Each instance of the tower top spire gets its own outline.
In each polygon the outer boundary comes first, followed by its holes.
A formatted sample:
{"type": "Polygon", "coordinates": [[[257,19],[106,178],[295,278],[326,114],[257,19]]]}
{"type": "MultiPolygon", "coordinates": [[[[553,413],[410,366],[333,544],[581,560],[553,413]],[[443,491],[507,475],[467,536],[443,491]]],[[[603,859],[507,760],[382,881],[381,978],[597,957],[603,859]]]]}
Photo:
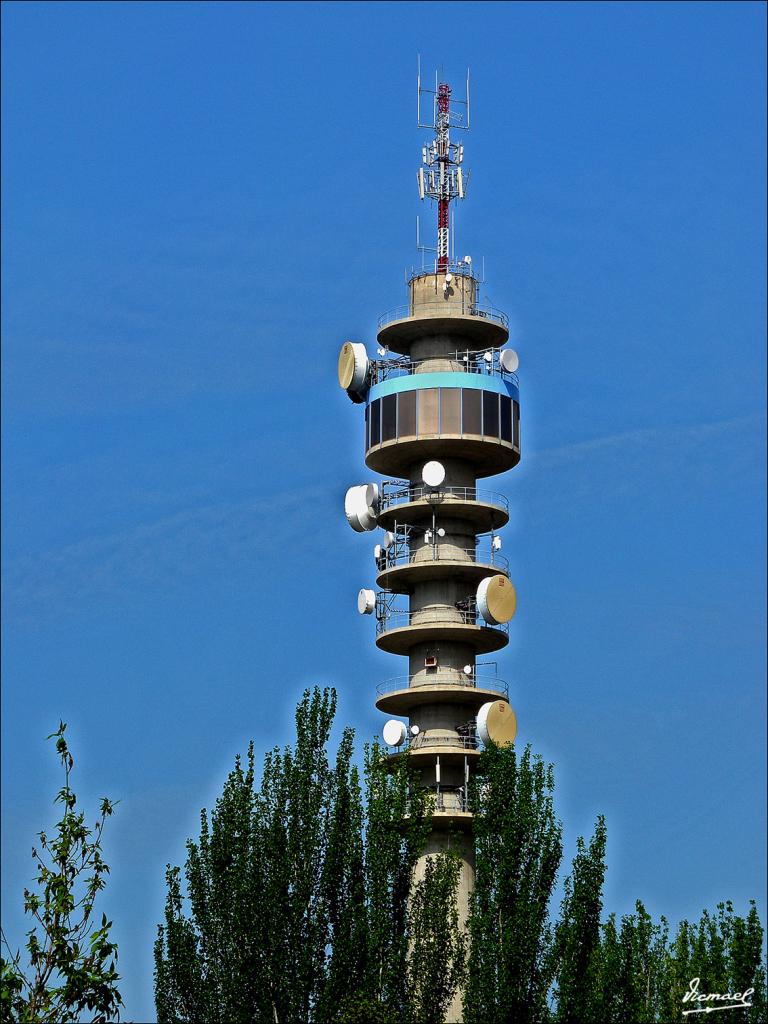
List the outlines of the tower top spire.
{"type": "Polygon", "coordinates": [[[446,273],[452,260],[450,203],[465,196],[469,178],[462,169],[464,145],[450,141],[450,129],[469,130],[470,124],[469,69],[466,80],[466,99],[456,100],[449,84],[439,81],[436,73],[434,90],[422,87],[419,59],[417,75],[417,127],[434,132],[434,136],[422,149],[422,165],[416,173],[420,199],[429,198],[437,203],[437,222],[436,273],[446,273]],[[422,121],[422,95],[431,95],[432,121],[422,121]]]}

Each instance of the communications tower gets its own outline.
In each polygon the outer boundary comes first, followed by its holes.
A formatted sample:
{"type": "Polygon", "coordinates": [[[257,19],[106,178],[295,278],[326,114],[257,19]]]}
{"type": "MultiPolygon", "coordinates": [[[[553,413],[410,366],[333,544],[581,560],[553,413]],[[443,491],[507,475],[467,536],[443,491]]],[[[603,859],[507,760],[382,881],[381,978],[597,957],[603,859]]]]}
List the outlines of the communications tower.
{"type": "MultiPolygon", "coordinates": [[[[520,411],[516,353],[505,346],[509,337],[507,316],[481,301],[479,280],[469,255],[457,260],[452,252],[451,203],[464,197],[468,180],[463,171],[463,146],[451,140],[451,130],[469,128],[469,80],[464,101],[456,102],[448,84],[436,82],[434,91],[419,87],[418,125],[434,134],[423,148],[418,180],[419,195],[437,205],[437,244],[433,263],[410,274],[407,306],[390,311],[379,318],[376,358],[370,358],[362,342],[345,342],[338,358],[338,380],[353,402],[364,406],[365,465],[383,478],[350,488],[344,501],[347,520],[356,532],[383,530],[374,549],[377,591],[363,588],[358,595],[358,612],[375,615],[377,647],[404,660],[404,670],[378,686],[376,707],[389,716],[382,734],[394,757],[407,748],[424,787],[435,795],[430,838],[417,875],[428,856],[458,843],[462,861],[459,894],[459,917],[466,921],[468,898],[474,884],[474,848],[467,790],[484,742],[512,743],[517,728],[506,685],[486,658],[508,645],[508,624],[515,612],[516,595],[498,531],[509,521],[507,498],[484,485],[485,479],[515,467],[520,458],[520,411]],[[432,118],[421,120],[423,94],[431,95],[432,118]]],[[[459,996],[449,1009],[448,1022],[462,1020],[459,996]]]]}

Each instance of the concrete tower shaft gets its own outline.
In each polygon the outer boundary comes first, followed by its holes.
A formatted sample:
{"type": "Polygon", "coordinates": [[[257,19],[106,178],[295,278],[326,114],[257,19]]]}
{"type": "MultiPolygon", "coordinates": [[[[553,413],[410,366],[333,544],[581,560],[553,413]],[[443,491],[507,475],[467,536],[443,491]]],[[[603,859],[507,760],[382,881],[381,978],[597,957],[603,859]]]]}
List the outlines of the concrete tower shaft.
{"type": "MultiPolygon", "coordinates": [[[[468,257],[456,264],[440,249],[433,271],[415,272],[408,284],[408,304],[380,317],[377,336],[378,358],[370,360],[363,344],[346,342],[339,357],[339,381],[354,402],[364,406],[364,446],[366,467],[386,479],[349,489],[345,505],[348,521],[356,531],[384,530],[375,549],[378,592],[361,590],[358,611],[376,615],[376,646],[403,659],[404,669],[378,686],[376,708],[405,722],[384,734],[401,737],[389,757],[398,759],[406,749],[422,785],[434,796],[430,840],[415,873],[420,876],[429,857],[453,844],[462,858],[458,911],[463,926],[474,881],[473,825],[466,794],[480,755],[480,740],[513,741],[516,727],[506,685],[483,659],[505,648],[517,598],[498,533],[509,521],[507,498],[484,485],[486,478],[513,468],[520,460],[520,402],[516,354],[504,347],[510,335],[505,314],[481,302],[479,286],[468,257]]],[[[437,89],[436,120],[447,131],[449,94],[437,89]]],[[[445,1020],[461,1021],[461,996],[457,994],[445,1020]]],[[[450,143],[449,162],[458,167],[462,148],[450,143]]],[[[425,148],[425,164],[443,152],[439,144],[433,153],[425,148]]]]}

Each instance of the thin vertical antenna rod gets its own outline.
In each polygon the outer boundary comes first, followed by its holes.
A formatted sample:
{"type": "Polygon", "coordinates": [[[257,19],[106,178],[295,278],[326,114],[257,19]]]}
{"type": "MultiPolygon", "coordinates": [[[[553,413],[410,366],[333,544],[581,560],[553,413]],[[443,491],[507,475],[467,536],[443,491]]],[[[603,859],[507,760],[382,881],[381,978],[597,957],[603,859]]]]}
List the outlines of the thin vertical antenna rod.
{"type": "Polygon", "coordinates": [[[439,169],[440,174],[438,208],[438,252],[437,273],[447,272],[449,260],[449,218],[450,188],[448,180],[449,156],[449,126],[450,86],[444,83],[438,85],[437,106],[437,134],[439,169]]]}
{"type": "MultiPolygon", "coordinates": [[[[419,63],[417,86],[419,102],[417,109],[418,127],[431,129],[436,135],[422,150],[423,167],[418,170],[417,177],[420,199],[429,198],[437,203],[437,248],[436,273],[446,273],[450,267],[452,250],[450,204],[454,200],[464,198],[468,181],[464,176],[461,166],[463,159],[463,145],[451,142],[450,129],[453,121],[453,127],[466,130],[469,125],[460,123],[465,118],[452,108],[452,90],[448,84],[436,82],[433,97],[433,118],[431,124],[422,124],[420,118],[420,93],[429,91],[422,88],[419,63]]],[[[469,84],[467,79],[467,101],[459,101],[469,112],[469,84]]]]}

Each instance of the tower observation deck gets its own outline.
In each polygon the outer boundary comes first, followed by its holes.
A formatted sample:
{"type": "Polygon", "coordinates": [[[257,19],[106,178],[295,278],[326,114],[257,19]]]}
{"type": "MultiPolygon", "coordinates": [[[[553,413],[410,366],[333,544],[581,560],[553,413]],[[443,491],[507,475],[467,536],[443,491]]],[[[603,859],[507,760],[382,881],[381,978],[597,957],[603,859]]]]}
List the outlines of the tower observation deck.
{"type": "MultiPolygon", "coordinates": [[[[505,683],[481,659],[505,648],[517,601],[499,531],[509,520],[508,500],[485,481],[514,467],[520,460],[520,400],[516,353],[506,347],[510,335],[506,315],[481,301],[480,283],[467,256],[459,262],[450,257],[450,203],[465,196],[466,182],[462,172],[463,148],[450,141],[450,128],[468,128],[469,91],[463,113],[457,115],[448,84],[436,84],[430,128],[435,137],[422,151],[424,167],[418,173],[419,195],[433,200],[439,209],[434,263],[410,275],[407,305],[384,314],[378,322],[377,358],[370,358],[362,342],[345,342],[338,358],[339,383],[364,413],[363,442],[366,467],[383,478],[350,488],[344,501],[347,520],[356,532],[380,531],[374,551],[377,590],[363,588],[358,595],[358,612],[375,616],[377,647],[404,660],[404,669],[377,687],[376,707],[389,716],[383,735],[394,759],[407,749],[423,785],[434,794],[430,840],[423,858],[458,843],[463,861],[459,895],[460,918],[465,919],[474,877],[474,852],[467,790],[484,742],[512,743],[517,726],[505,683]]],[[[462,1020],[458,997],[449,1010],[447,1021],[462,1020]]]]}

